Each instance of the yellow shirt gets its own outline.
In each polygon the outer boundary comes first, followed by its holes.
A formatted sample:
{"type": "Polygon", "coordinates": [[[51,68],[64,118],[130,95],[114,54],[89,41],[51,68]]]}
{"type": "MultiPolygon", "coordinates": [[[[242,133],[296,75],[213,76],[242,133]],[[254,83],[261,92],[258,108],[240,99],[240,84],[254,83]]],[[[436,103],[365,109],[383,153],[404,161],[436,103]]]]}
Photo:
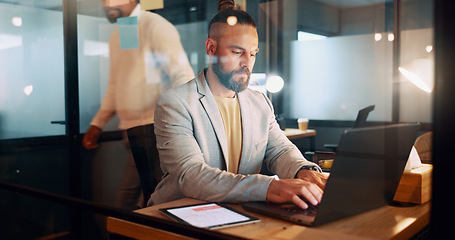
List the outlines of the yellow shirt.
{"type": "Polygon", "coordinates": [[[214,95],[219,111],[220,111],[224,126],[227,139],[228,149],[228,164],[227,171],[234,173],[238,173],[238,166],[239,166],[242,149],[242,127],[240,110],[239,103],[237,95],[233,98],[225,98],[214,95]]]}

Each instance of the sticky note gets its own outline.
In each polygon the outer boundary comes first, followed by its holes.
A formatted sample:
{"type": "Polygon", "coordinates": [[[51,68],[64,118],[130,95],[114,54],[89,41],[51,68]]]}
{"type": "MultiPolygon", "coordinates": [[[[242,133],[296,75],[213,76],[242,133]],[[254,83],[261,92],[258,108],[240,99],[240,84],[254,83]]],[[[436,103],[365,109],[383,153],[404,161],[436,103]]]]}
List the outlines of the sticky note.
{"type": "Polygon", "coordinates": [[[127,17],[119,18],[117,19],[118,31],[119,29],[120,47],[122,49],[132,49],[139,48],[138,31],[138,20],[137,16],[132,16],[134,17],[127,17]]]}
{"type": "Polygon", "coordinates": [[[163,0],[140,0],[140,5],[142,10],[151,10],[160,9],[164,8],[164,5],[163,0]]]}

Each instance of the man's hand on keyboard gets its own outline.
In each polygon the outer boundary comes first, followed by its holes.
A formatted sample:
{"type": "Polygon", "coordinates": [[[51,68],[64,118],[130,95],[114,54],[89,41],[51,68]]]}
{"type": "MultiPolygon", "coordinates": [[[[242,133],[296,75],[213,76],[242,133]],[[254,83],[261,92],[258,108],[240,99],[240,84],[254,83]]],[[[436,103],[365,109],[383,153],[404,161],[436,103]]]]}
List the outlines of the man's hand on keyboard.
{"type": "Polygon", "coordinates": [[[311,170],[301,169],[297,174],[297,178],[314,183],[315,184],[320,188],[323,190],[324,189],[327,182],[328,176],[325,175],[319,172],[311,170]]]}
{"type": "Polygon", "coordinates": [[[272,202],[279,203],[291,202],[303,209],[307,209],[309,205],[308,206],[307,202],[313,205],[318,205],[320,202],[322,197],[323,191],[318,185],[312,182],[296,178],[297,179],[288,179],[272,180],[269,186],[267,193],[267,200],[272,202]],[[305,199],[306,201],[302,200],[305,199]]]}

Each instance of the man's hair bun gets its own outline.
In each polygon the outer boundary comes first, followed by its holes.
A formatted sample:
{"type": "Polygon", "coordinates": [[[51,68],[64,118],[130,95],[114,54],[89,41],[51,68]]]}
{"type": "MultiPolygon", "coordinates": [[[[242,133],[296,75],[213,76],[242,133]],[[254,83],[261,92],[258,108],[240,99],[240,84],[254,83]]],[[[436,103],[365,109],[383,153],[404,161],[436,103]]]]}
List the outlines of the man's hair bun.
{"type": "Polygon", "coordinates": [[[218,3],[217,7],[219,11],[228,10],[226,9],[231,9],[235,10],[236,9],[236,5],[234,0],[220,0],[218,3]]]}

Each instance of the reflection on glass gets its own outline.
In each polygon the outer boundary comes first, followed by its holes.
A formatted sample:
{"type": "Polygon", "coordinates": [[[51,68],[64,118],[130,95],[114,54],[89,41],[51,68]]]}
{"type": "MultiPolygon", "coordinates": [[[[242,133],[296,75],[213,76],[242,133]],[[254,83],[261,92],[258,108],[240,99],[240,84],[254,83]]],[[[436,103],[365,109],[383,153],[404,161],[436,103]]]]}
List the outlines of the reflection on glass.
{"type": "Polygon", "coordinates": [[[235,16],[231,16],[227,18],[227,23],[232,26],[234,26],[237,22],[237,18],[235,16]]]}
{"type": "Polygon", "coordinates": [[[306,41],[317,40],[321,40],[327,38],[327,36],[323,36],[323,35],[316,34],[300,31],[298,33],[298,41],[306,41]]]}
{"type": "Polygon", "coordinates": [[[433,86],[433,82],[434,66],[433,62],[427,59],[417,59],[402,67],[399,67],[399,71],[410,81],[415,85],[424,91],[428,93],[432,92],[433,86]]]}
{"type": "MultiPolygon", "coordinates": [[[[43,8],[0,3],[0,64],[3,68],[0,72],[0,139],[64,135],[65,129],[62,125],[51,125],[51,121],[64,120],[64,101],[63,90],[64,86],[63,65],[63,29],[62,12],[43,8]]],[[[47,1],[46,5],[61,4],[61,1],[47,1]]]]}
{"type": "Polygon", "coordinates": [[[33,91],[33,85],[29,85],[25,87],[24,88],[24,92],[28,97],[33,91]]]}
{"type": "Polygon", "coordinates": [[[13,25],[17,27],[23,26],[22,25],[22,18],[20,17],[13,17],[12,20],[13,25]]]}
{"type": "Polygon", "coordinates": [[[271,77],[267,79],[266,86],[267,91],[268,91],[271,93],[275,93],[280,92],[284,85],[284,81],[282,77],[278,76],[271,76],[271,77]]]}
{"type": "MultiPolygon", "coordinates": [[[[406,72],[428,85],[423,89],[431,89],[433,85],[433,44],[432,1],[402,1],[400,36],[393,36],[393,11],[391,1],[337,1],[333,0],[289,1],[244,1],[243,4],[257,21],[260,49],[249,87],[265,93],[265,79],[273,73],[280,75],[285,81],[285,86],[274,100],[283,100],[274,102],[287,118],[307,117],[311,119],[334,120],[353,120],[359,109],[369,104],[376,104],[376,109],[368,119],[372,121],[390,121],[392,117],[392,94],[394,87],[398,87],[400,98],[400,121],[431,123],[432,95],[418,88],[402,74],[395,80],[393,65],[393,44],[400,43],[399,62],[401,72],[406,72]]],[[[41,146],[29,145],[28,138],[52,139],[65,134],[65,125],[49,124],[65,120],[64,96],[63,19],[61,0],[32,1],[26,0],[13,0],[0,3],[0,114],[0,140],[13,142],[25,138],[17,152],[0,155],[1,178],[12,182],[67,195],[70,181],[67,150],[57,144],[47,146],[44,151],[41,146]]],[[[109,71],[109,37],[116,26],[107,21],[101,6],[101,1],[78,0],[77,30],[80,103],[80,130],[85,133],[107,90],[109,71]]],[[[98,151],[82,151],[84,199],[108,205],[113,204],[127,154],[122,141],[106,141],[98,151]]],[[[216,11],[216,1],[190,1],[183,6],[180,0],[173,0],[179,4],[171,5],[169,1],[164,9],[156,10],[177,27],[184,48],[194,72],[198,72],[209,64],[203,41],[207,38],[207,21],[216,11]]],[[[7,201],[6,205],[27,222],[40,222],[35,225],[14,226],[11,237],[33,239],[40,237],[49,232],[66,232],[68,214],[64,212],[56,214],[54,203],[43,203],[31,197],[22,198],[10,191],[5,191],[0,194],[7,201]],[[30,210],[39,212],[30,216],[30,210]]],[[[118,131],[118,121],[111,121],[105,129],[109,131],[118,131]]],[[[93,228],[106,229],[100,224],[92,224],[93,228]]],[[[150,56],[144,56],[144,61],[151,65],[150,56]]],[[[111,4],[118,4],[124,0],[110,0],[111,4]]],[[[149,82],[157,80],[150,76],[149,82]]]]}
{"type": "Polygon", "coordinates": [[[395,38],[393,33],[390,33],[386,36],[388,36],[387,39],[388,37],[388,41],[394,41],[395,38]]]}

